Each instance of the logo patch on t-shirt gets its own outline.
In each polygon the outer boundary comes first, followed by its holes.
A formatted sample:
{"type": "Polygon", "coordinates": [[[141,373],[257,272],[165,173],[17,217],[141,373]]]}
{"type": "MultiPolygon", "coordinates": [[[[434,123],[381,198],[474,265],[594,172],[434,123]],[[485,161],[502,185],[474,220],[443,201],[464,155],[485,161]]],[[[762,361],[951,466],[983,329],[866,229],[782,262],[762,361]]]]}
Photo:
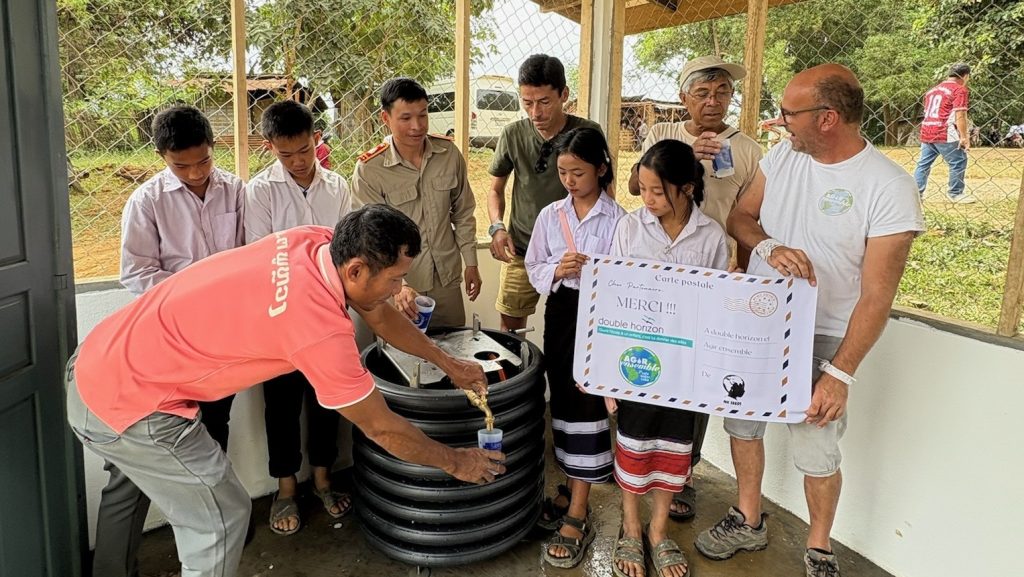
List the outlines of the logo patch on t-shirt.
{"type": "Polygon", "coordinates": [[[854,199],[852,192],[846,189],[838,188],[827,190],[821,197],[818,203],[818,207],[821,212],[829,216],[836,216],[841,215],[847,212],[853,207],[854,199]]]}

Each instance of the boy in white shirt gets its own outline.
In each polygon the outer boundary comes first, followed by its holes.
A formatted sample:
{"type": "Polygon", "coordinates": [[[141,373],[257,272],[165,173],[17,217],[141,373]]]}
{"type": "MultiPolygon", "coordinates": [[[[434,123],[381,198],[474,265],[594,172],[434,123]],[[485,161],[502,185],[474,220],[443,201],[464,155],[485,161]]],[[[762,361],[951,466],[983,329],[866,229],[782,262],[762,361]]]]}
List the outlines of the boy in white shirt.
{"type": "MultiPolygon", "coordinates": [[[[314,129],[314,119],[310,110],[298,102],[287,100],[272,104],[263,114],[262,125],[264,144],[278,160],[253,178],[247,186],[245,220],[247,241],[252,242],[269,234],[302,225],[318,225],[334,227],[341,218],[352,210],[352,198],[346,180],[338,174],[322,167],[315,154],[320,132],[314,129]]],[[[319,406],[308,380],[297,371],[265,382],[263,387],[266,405],[265,414],[270,474],[278,479],[279,491],[271,508],[270,525],[275,534],[288,535],[299,530],[301,523],[295,500],[297,481],[295,475],[301,466],[300,415],[305,398],[307,406],[308,430],[308,457],[313,470],[314,491],[331,517],[338,518],[348,513],[351,507],[350,496],[331,490],[330,469],[337,457],[337,434],[339,413],[319,406]]]]}
{"type": "MultiPolygon", "coordinates": [[[[215,167],[213,152],[214,138],[211,125],[202,112],[191,106],[173,106],[162,111],[154,118],[152,130],[156,151],[167,166],[132,192],[122,213],[120,282],[133,296],[138,296],[188,266],[215,253],[244,245],[243,224],[244,183],[235,175],[215,167]]],[[[151,501],[115,465],[105,461],[104,468],[110,473],[108,483],[102,492],[97,521],[93,574],[114,577],[134,577],[138,574],[137,551],[151,501]]],[[[227,447],[230,412],[234,394],[218,401],[200,403],[202,423],[224,451],[227,447]]]]}

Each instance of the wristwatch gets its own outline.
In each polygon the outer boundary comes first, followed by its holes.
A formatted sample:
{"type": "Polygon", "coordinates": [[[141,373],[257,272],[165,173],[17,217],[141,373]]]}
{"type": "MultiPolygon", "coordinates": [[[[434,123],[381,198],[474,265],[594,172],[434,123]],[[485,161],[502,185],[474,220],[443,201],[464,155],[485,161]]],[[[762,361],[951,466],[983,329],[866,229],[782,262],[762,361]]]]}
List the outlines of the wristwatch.
{"type": "Polygon", "coordinates": [[[784,245],[780,242],[771,238],[769,238],[762,241],[755,246],[753,252],[761,258],[764,262],[768,263],[770,257],[773,251],[777,248],[784,245]]]}
{"type": "Polygon", "coordinates": [[[492,237],[500,230],[506,230],[506,226],[503,222],[499,220],[492,223],[489,227],[487,231],[488,232],[488,236],[492,237]]]}

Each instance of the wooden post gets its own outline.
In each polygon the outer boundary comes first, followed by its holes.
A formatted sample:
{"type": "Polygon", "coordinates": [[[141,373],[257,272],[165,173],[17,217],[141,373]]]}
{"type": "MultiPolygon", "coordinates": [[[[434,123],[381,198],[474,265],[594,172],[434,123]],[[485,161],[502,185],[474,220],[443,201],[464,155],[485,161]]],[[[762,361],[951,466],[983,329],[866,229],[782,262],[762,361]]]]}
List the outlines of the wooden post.
{"type": "Polygon", "coordinates": [[[1024,305],[1024,174],[1022,176],[1008,264],[1006,282],[999,323],[997,329],[997,334],[1004,336],[1016,336],[1021,317],[1022,309],[1024,305]]]}
{"type": "Polygon", "coordinates": [[[747,70],[747,75],[743,83],[743,95],[739,129],[756,141],[757,135],[762,87],[764,49],[768,4],[768,0],[748,0],[747,23],[744,56],[744,64],[747,70]]]}
{"type": "Polygon", "coordinates": [[[582,0],[580,22],[581,29],[580,34],[580,50],[578,74],[579,81],[577,99],[576,114],[581,117],[589,116],[593,62],[594,0],[582,0]]]}
{"type": "Polygon", "coordinates": [[[469,75],[470,63],[470,56],[469,47],[471,31],[470,24],[470,0],[456,0],[455,45],[455,144],[468,160],[470,137],[470,79],[469,75]]]}
{"type": "MultiPolygon", "coordinates": [[[[608,106],[606,123],[609,148],[613,167],[618,167],[618,161],[621,115],[622,80],[626,0],[614,0],[612,18],[610,67],[608,93],[608,106]]],[[[617,186],[625,183],[616,183],[609,190],[609,195],[614,198],[617,186]]]]}
{"type": "Polygon", "coordinates": [[[235,174],[244,181],[249,181],[249,111],[247,85],[246,50],[245,0],[231,0],[231,20],[233,69],[232,82],[234,94],[233,100],[234,132],[235,174]]]}

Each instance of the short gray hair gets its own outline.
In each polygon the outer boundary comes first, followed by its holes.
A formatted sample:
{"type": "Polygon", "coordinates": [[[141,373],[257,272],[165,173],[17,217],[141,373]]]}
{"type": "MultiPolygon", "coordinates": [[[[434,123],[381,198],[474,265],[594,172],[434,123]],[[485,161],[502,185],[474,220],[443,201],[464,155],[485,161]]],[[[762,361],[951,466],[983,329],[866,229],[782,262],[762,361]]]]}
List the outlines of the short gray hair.
{"type": "Polygon", "coordinates": [[[729,72],[721,68],[711,68],[693,72],[684,79],[683,78],[680,87],[680,93],[689,93],[690,88],[695,84],[709,82],[723,78],[728,80],[730,88],[734,88],[734,80],[729,72]]]}

